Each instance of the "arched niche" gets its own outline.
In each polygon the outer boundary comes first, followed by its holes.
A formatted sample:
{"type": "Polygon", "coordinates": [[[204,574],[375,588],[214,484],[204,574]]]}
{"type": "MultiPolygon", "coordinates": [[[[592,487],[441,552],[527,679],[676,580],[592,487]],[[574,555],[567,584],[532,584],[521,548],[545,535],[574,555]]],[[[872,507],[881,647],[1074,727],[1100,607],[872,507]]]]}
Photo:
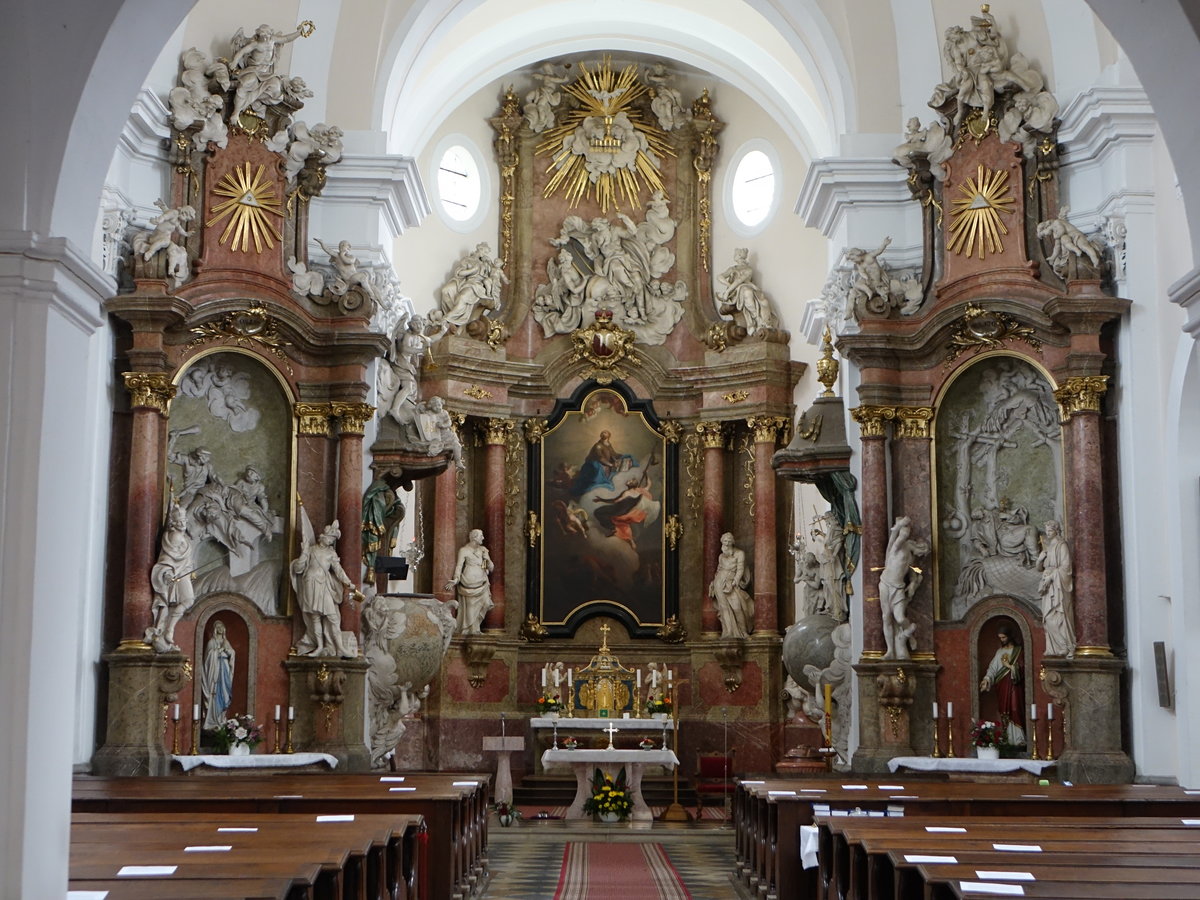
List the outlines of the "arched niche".
{"type": "Polygon", "coordinates": [[[937,557],[937,611],[939,620],[962,620],[980,600],[1002,594],[1037,609],[1039,529],[1046,520],[1062,518],[1063,467],[1062,434],[1052,380],[1044,370],[1025,358],[1005,353],[984,354],[958,371],[944,387],[937,405],[934,446],[935,522],[937,557]]]}
{"type": "Polygon", "coordinates": [[[238,594],[267,616],[284,615],[287,610],[286,570],[291,537],[291,499],[295,494],[294,438],[291,391],[273,367],[253,354],[235,349],[221,349],[194,357],[177,373],[169,423],[165,497],[174,496],[187,512],[188,532],[194,542],[194,589],[197,605],[216,592],[238,594]]]}
{"type": "Polygon", "coordinates": [[[269,718],[264,710],[261,714],[255,708],[258,684],[257,677],[262,618],[257,608],[243,597],[233,594],[217,594],[209,597],[196,620],[196,632],[194,674],[194,702],[201,704],[201,720],[206,731],[212,729],[209,713],[209,698],[205,695],[209,680],[218,663],[213,654],[215,640],[214,635],[218,625],[224,626],[225,638],[233,652],[233,672],[230,701],[223,718],[249,713],[259,722],[265,722],[269,718]]]}
{"type": "Polygon", "coordinates": [[[972,721],[985,720],[1000,722],[1002,718],[1002,703],[1007,689],[993,673],[993,683],[987,691],[981,690],[981,683],[999,654],[1007,653],[1019,674],[1016,700],[1008,702],[1021,714],[1015,721],[1028,734],[1028,709],[1035,682],[1034,652],[1032,616],[1024,603],[1011,597],[990,597],[975,606],[968,617],[968,624],[972,699],[972,721]],[[1015,649],[1004,649],[1000,636],[1001,629],[1007,629],[1010,636],[1008,647],[1015,648],[1016,659],[1011,658],[1015,649]]]}

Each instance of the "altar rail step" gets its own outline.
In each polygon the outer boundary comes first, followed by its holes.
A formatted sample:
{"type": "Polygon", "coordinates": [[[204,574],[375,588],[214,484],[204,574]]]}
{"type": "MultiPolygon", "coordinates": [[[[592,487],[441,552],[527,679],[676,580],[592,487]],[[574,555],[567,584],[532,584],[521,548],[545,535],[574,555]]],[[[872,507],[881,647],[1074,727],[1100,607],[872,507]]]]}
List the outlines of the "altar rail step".
{"type": "MultiPolygon", "coordinates": [[[[574,798],[576,784],[574,776],[527,775],[514,788],[514,803],[523,806],[568,806],[574,798]]],[[[674,798],[673,776],[645,776],[642,781],[642,795],[649,806],[662,806],[670,804],[674,798]]],[[[679,802],[686,807],[694,808],[697,802],[696,793],[688,781],[681,776],[679,784],[679,802]]]]}

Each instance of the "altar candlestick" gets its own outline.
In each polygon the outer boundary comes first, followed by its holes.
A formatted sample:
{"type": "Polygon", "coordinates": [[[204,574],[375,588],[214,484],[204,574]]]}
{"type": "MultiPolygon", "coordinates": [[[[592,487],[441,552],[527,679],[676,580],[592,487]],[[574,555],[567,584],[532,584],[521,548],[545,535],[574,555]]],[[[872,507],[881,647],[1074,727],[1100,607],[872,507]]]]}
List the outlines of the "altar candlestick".
{"type": "Polygon", "coordinates": [[[567,668],[566,681],[569,686],[573,684],[573,669],[567,668]]]}
{"type": "Polygon", "coordinates": [[[542,688],[547,688],[547,671],[543,668],[541,672],[541,684],[542,688]]]}
{"type": "Polygon", "coordinates": [[[281,721],[281,706],[277,704],[274,708],[274,720],[277,722],[281,721]]]}
{"type": "Polygon", "coordinates": [[[180,718],[180,706],[177,702],[173,707],[173,713],[172,717],[173,721],[178,722],[180,718]]]}
{"type": "Polygon", "coordinates": [[[640,690],[642,683],[642,672],[640,668],[636,670],[636,687],[640,690]]]}
{"type": "Polygon", "coordinates": [[[667,680],[670,685],[673,681],[673,670],[668,669],[667,674],[667,680]]]}
{"type": "Polygon", "coordinates": [[[200,704],[196,702],[193,706],[193,720],[197,722],[200,718],[200,704]]]}
{"type": "Polygon", "coordinates": [[[294,721],[295,717],[294,707],[290,706],[288,708],[288,718],[289,722],[294,721]]]}

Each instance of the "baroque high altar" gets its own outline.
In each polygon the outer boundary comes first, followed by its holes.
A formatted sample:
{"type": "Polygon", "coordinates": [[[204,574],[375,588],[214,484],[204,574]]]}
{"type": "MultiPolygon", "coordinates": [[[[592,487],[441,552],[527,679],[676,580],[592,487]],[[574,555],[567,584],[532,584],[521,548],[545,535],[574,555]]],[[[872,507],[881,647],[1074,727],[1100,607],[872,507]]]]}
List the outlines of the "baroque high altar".
{"type": "Polygon", "coordinates": [[[342,236],[309,234],[309,214],[343,155],[340,129],[302,120],[303,79],[275,69],[279,49],[313,30],[237,32],[225,59],[187,50],[170,103],[173,130],[172,194],[132,244],[126,289],[107,304],[120,329],[117,365],[130,401],[113,422],[124,515],[114,517],[110,582],[123,640],[108,656],[108,735],[95,760],[98,773],[167,772],[178,706],[199,750],[230,715],[278,722],[293,749],[329,752],[349,769],[478,767],[500,717],[532,713],[549,664],[583,667],[596,644],[611,645],[632,670],[669,669],[684,750],[722,746],[722,728],[733,726],[739,769],[769,771],[793,744],[830,744],[839,767],[880,772],[892,756],[933,753],[930,706],[952,700],[974,716],[1003,718],[1015,747],[1027,746],[1026,703],[1057,702],[1063,763],[1103,779],[1127,777],[1118,733],[1075,731],[1118,703],[1119,664],[1106,652],[1101,413],[1110,329],[1127,304],[1105,291],[1104,262],[1059,206],[1055,99],[986,12],[946,38],[951,80],[936,87],[931,125],[914,120],[896,155],[924,217],[925,253],[919,272],[891,273],[879,250],[848,249],[827,290],[823,393],[798,419],[792,398],[805,366],[793,361],[774,304],[758,285],[746,249],[727,266],[712,259],[713,173],[723,126],[709,91],[685,99],[668,67],[603,58],[542,64],[504,92],[492,119],[500,212],[498,239],[460,257],[428,316],[401,298],[390,268],[365,264],[342,236]],[[790,480],[815,484],[830,507],[795,541],[790,480]],[[858,376],[858,405],[839,398],[834,344],[858,376]],[[398,549],[396,531],[407,517],[415,540],[398,549]]]}

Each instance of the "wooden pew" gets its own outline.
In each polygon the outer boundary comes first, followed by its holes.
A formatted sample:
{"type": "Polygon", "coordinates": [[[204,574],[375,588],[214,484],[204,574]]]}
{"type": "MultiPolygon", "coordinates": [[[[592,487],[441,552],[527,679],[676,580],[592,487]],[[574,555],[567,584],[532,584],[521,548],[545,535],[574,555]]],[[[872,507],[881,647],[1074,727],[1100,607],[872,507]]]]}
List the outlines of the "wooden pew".
{"type": "Polygon", "coordinates": [[[1200,813],[1200,798],[1178,788],[1146,785],[1047,786],[923,781],[896,777],[864,779],[841,776],[835,779],[751,779],[740,781],[734,807],[738,874],[745,886],[761,897],[811,898],[825,895],[816,870],[801,870],[799,828],[812,822],[812,803],[826,803],[835,808],[885,811],[889,805],[902,806],[907,815],[921,814],[949,818],[976,815],[1013,816],[1081,815],[1123,817],[1132,815],[1187,816],[1200,813]]]}
{"type": "Polygon", "coordinates": [[[220,813],[419,814],[424,818],[428,832],[419,837],[415,892],[418,900],[450,900],[453,893],[471,894],[486,867],[488,775],[407,772],[402,776],[354,775],[275,775],[268,777],[230,776],[218,779],[198,779],[181,776],[153,778],[76,778],[72,808],[80,812],[137,812],[172,811],[220,813]]]}

